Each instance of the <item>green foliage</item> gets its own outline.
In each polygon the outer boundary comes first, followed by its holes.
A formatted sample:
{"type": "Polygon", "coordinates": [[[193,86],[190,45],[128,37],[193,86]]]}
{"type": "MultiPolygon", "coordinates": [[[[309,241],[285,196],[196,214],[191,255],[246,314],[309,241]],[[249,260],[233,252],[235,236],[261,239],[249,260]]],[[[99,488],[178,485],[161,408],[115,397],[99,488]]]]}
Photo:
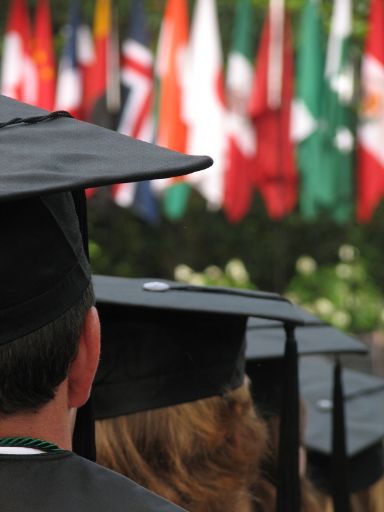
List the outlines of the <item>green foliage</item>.
{"type": "Polygon", "coordinates": [[[350,332],[359,333],[373,330],[384,327],[384,296],[369,274],[367,263],[356,248],[350,245],[342,245],[339,249],[339,259],[335,264],[331,264],[318,266],[317,262],[309,256],[301,256],[296,263],[296,272],[288,286],[286,295],[294,302],[302,306],[311,312],[337,327],[350,332]]]}

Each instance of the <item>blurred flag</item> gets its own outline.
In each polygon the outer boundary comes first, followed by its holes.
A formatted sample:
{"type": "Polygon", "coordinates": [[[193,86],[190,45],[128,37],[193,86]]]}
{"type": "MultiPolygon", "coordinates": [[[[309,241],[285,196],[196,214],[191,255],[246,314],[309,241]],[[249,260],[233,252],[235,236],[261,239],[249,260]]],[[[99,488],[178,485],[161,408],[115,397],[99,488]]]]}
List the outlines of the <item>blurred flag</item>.
{"type": "Polygon", "coordinates": [[[323,148],[320,162],[321,166],[316,196],[319,208],[328,211],[333,218],[340,222],[345,222],[351,219],[353,211],[353,176],[354,154],[354,115],[351,107],[354,94],[354,72],[350,50],[350,39],[352,31],[352,7],[351,0],[335,0],[333,8],[325,69],[325,83],[323,88],[321,133],[323,137],[323,148]]]}
{"type": "Polygon", "coordinates": [[[10,8],[7,21],[3,49],[1,85],[1,93],[12,98],[29,103],[35,104],[36,100],[36,69],[32,57],[31,39],[29,17],[25,0],[12,0],[10,3],[10,8]]]}
{"type": "Polygon", "coordinates": [[[36,11],[33,58],[36,66],[37,74],[37,86],[36,105],[42,108],[52,111],[55,105],[55,67],[51,20],[50,7],[49,0],[39,0],[37,4],[36,11]]]}
{"type": "Polygon", "coordinates": [[[86,98],[86,117],[91,120],[94,116],[97,103],[100,102],[105,95],[107,90],[108,58],[109,49],[111,42],[112,21],[111,0],[97,0],[95,6],[93,31],[95,52],[93,62],[89,70],[89,77],[87,85],[86,98]]]}
{"type": "Polygon", "coordinates": [[[217,208],[221,206],[223,198],[223,173],[226,132],[225,122],[226,114],[224,103],[224,90],[222,62],[222,54],[216,6],[215,0],[197,0],[195,5],[187,54],[185,78],[185,99],[183,107],[188,125],[187,150],[188,154],[207,154],[213,157],[214,164],[209,170],[198,173],[194,173],[188,177],[188,181],[196,186],[211,208],[217,208]]]}
{"type": "Polygon", "coordinates": [[[82,74],[78,60],[78,39],[81,20],[80,5],[79,0],[72,0],[69,15],[69,21],[65,28],[64,36],[65,40],[63,52],[60,60],[58,72],[56,99],[55,109],[59,110],[64,110],[69,111],[75,118],[81,118],[82,112],[83,85],[82,74]]]}
{"type": "Polygon", "coordinates": [[[236,8],[232,46],[228,59],[227,82],[228,126],[228,143],[224,180],[224,200],[223,207],[230,222],[238,222],[245,216],[249,209],[251,202],[253,188],[251,179],[256,151],[256,136],[254,127],[249,117],[248,110],[253,80],[253,68],[252,64],[254,47],[252,33],[254,23],[253,8],[251,0],[238,0],[236,8]]]}
{"type": "Polygon", "coordinates": [[[321,180],[322,165],[321,161],[323,148],[320,135],[321,101],[324,84],[324,40],[318,0],[306,0],[300,26],[297,61],[296,92],[293,125],[294,139],[298,142],[297,155],[301,178],[300,205],[302,214],[306,217],[311,218],[315,217],[318,212],[317,193],[321,180]]]}
{"type": "Polygon", "coordinates": [[[90,28],[80,16],[80,20],[76,35],[76,51],[77,63],[81,74],[82,90],[81,113],[81,118],[86,120],[87,114],[87,106],[91,104],[90,98],[92,93],[92,76],[93,66],[96,58],[93,38],[92,33],[90,28]]]}
{"type": "MultiPolygon", "coordinates": [[[[183,118],[182,106],[183,84],[183,72],[185,64],[185,56],[188,40],[188,13],[186,0],[168,0],[161,28],[160,37],[157,53],[156,68],[159,84],[157,143],[170,149],[182,152],[186,152],[187,127],[183,118]]],[[[190,190],[190,186],[184,177],[160,180],[153,185],[163,191],[164,197],[163,203],[166,215],[171,219],[175,220],[181,218],[185,212],[190,190]]]]}
{"type": "MultiPolygon", "coordinates": [[[[123,106],[118,127],[120,133],[148,142],[153,142],[154,130],[152,113],[154,80],[153,75],[153,56],[149,47],[150,41],[144,8],[142,0],[134,0],[132,6],[128,34],[122,45],[122,65],[121,78],[123,89],[123,106]]],[[[131,206],[146,222],[155,223],[158,219],[158,212],[157,203],[152,191],[150,182],[146,181],[135,184],[116,184],[112,189],[115,202],[121,206],[131,206]]]]}
{"type": "Polygon", "coordinates": [[[371,0],[368,33],[362,63],[362,107],[358,137],[358,175],[357,188],[358,196],[357,213],[359,222],[369,222],[384,193],[384,36],[384,5],[382,0],[371,0]]]}
{"type": "Polygon", "coordinates": [[[269,12],[264,24],[257,60],[253,90],[250,102],[250,112],[254,121],[257,133],[257,151],[253,176],[254,182],[259,189],[266,205],[267,210],[271,218],[278,219],[291,212],[295,207],[297,200],[297,175],[291,127],[291,115],[293,95],[293,55],[290,26],[284,8],[284,0],[270,0],[269,12]]]}

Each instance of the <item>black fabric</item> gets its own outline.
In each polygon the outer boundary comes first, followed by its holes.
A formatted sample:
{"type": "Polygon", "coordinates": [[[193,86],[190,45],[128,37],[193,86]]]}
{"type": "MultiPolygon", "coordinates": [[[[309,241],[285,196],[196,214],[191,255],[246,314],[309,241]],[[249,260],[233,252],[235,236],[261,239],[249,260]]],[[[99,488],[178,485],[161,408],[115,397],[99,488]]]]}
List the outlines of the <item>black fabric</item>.
{"type": "Polygon", "coordinates": [[[341,375],[341,369],[340,362],[337,360],[334,370],[334,379],[332,421],[332,493],[334,512],[350,512],[351,506],[349,495],[348,472],[345,426],[344,403],[344,396],[341,375]]]}
{"type": "Polygon", "coordinates": [[[0,228],[2,240],[2,249],[0,253],[0,280],[1,284],[0,305],[0,344],[4,344],[37,330],[60,316],[78,300],[90,282],[90,269],[85,255],[76,212],[70,192],[4,203],[0,203],[0,228]]]}
{"type": "Polygon", "coordinates": [[[120,475],[86,460],[70,452],[62,452],[37,455],[0,455],[0,511],[5,512],[107,512],[183,512],[181,508],[157,496],[130,480],[120,475]]]}
{"type": "Polygon", "coordinates": [[[214,286],[204,287],[185,285],[170,280],[156,280],[149,278],[132,279],[128,281],[118,277],[106,276],[94,276],[93,280],[99,304],[124,305],[128,307],[142,307],[148,309],[157,309],[173,311],[177,314],[184,312],[204,312],[227,316],[240,316],[245,317],[252,316],[269,319],[275,319],[300,325],[303,321],[300,312],[286,299],[278,294],[214,286]],[[162,291],[156,291],[156,285],[151,289],[146,289],[147,285],[159,283],[162,291]]]}
{"type": "MultiPolygon", "coordinates": [[[[366,489],[383,477],[384,471],[384,461],[383,444],[380,442],[374,444],[363,451],[347,459],[349,482],[349,492],[354,493],[366,489]]],[[[307,452],[308,462],[308,467],[311,480],[320,490],[327,494],[331,495],[332,491],[332,485],[330,477],[332,473],[332,461],[330,456],[312,449],[307,452]]]]}
{"type": "MultiPolygon", "coordinates": [[[[189,156],[136,140],[113,131],[73,119],[65,117],[31,125],[20,124],[0,129],[1,152],[0,179],[0,201],[20,199],[52,192],[65,191],[129,181],[130,182],[146,179],[165,178],[187,174],[209,167],[212,163],[212,159],[204,156],[189,156]]],[[[0,95],[0,123],[19,117],[25,117],[45,115],[46,111],[11,99],[0,95]]]]}
{"type": "Polygon", "coordinates": [[[300,510],[301,503],[299,469],[299,439],[300,435],[299,426],[299,400],[298,377],[298,363],[297,344],[295,339],[294,328],[292,325],[286,325],[286,346],[284,358],[283,389],[283,396],[280,429],[278,463],[278,483],[276,503],[276,512],[296,512],[300,510]]]}
{"type": "MultiPolygon", "coordinates": [[[[342,373],[344,392],[344,402],[347,432],[347,440],[346,444],[348,457],[350,458],[382,440],[384,436],[384,380],[370,375],[344,368],[342,373]]],[[[307,410],[306,446],[310,449],[330,456],[332,449],[331,441],[332,437],[332,391],[333,375],[332,364],[327,360],[318,357],[316,358],[302,358],[300,362],[300,388],[307,410]]]]}
{"type": "Polygon", "coordinates": [[[345,492],[355,492],[371,485],[384,475],[382,442],[384,434],[384,380],[379,378],[344,368],[342,374],[336,367],[335,386],[332,392],[332,365],[328,360],[317,358],[304,358],[300,363],[301,392],[306,405],[307,413],[306,443],[310,470],[314,483],[341,502],[338,506],[343,510],[349,510],[345,492]],[[342,429],[344,408],[345,429],[342,429]],[[343,401],[343,407],[339,404],[343,401]]]}
{"type": "Polygon", "coordinates": [[[112,417],[184,403],[221,394],[228,390],[241,386],[244,379],[244,335],[246,318],[203,313],[176,313],[167,311],[112,305],[98,303],[99,312],[102,329],[102,353],[93,391],[96,419],[112,417]]]}
{"type": "Polygon", "coordinates": [[[86,458],[87,459],[94,462],[96,461],[96,450],[95,427],[93,400],[91,396],[84,405],[80,407],[77,411],[76,419],[72,442],[73,442],[73,450],[76,454],[86,458]]]}
{"type": "MultiPolygon", "coordinates": [[[[367,346],[355,338],[344,333],[339,330],[324,323],[320,323],[316,325],[306,323],[305,325],[297,327],[295,333],[297,341],[299,355],[340,354],[344,353],[353,354],[363,354],[367,353],[367,346]]],[[[247,350],[246,354],[247,360],[261,360],[282,358],[284,353],[284,347],[285,335],[282,323],[255,318],[249,318],[247,328],[247,350]]]]}
{"type": "Polygon", "coordinates": [[[252,396],[259,412],[267,419],[273,416],[281,416],[282,391],[283,387],[284,363],[283,357],[274,359],[250,360],[246,360],[246,372],[251,381],[252,396]]]}

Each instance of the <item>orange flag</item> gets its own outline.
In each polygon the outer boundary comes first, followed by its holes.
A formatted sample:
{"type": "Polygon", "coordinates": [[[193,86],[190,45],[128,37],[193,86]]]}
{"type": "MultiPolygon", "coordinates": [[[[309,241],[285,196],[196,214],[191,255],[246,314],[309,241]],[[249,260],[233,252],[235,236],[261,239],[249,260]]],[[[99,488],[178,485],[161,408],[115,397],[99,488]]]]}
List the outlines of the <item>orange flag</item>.
{"type": "Polygon", "coordinates": [[[36,105],[47,110],[53,110],[55,102],[55,69],[53,45],[51,18],[49,0],[39,0],[36,12],[34,46],[33,58],[36,66],[37,74],[37,84],[36,105]]]}
{"type": "Polygon", "coordinates": [[[157,136],[158,144],[177,151],[185,152],[187,127],[182,117],[182,64],[188,40],[188,18],[186,0],[168,0],[161,30],[159,55],[158,56],[158,70],[160,81],[159,116],[157,136]]]}
{"type": "MultiPolygon", "coordinates": [[[[159,104],[158,111],[157,144],[181,152],[186,152],[187,126],[183,118],[183,88],[182,84],[183,78],[183,68],[188,39],[188,14],[186,0],[168,0],[162,24],[157,59],[157,71],[159,82],[159,104]]],[[[183,177],[165,180],[155,185],[162,191],[165,187],[163,204],[165,212],[169,218],[176,219],[181,217],[185,211],[189,194],[189,186],[183,177]]]]}

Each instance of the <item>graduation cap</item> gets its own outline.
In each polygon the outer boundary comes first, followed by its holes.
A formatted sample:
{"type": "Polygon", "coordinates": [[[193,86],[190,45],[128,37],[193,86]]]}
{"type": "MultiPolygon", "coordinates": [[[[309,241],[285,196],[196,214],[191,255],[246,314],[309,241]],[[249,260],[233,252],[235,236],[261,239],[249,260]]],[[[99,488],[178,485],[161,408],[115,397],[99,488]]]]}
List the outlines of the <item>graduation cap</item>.
{"type": "MultiPolygon", "coordinates": [[[[285,404],[285,389],[286,383],[282,377],[282,370],[284,366],[284,333],[281,323],[252,319],[248,322],[247,335],[247,371],[251,378],[253,395],[260,410],[265,416],[281,415],[285,404]]],[[[345,334],[306,312],[302,309],[294,306],[302,316],[304,324],[296,329],[297,348],[299,356],[306,355],[325,354],[337,356],[344,353],[366,354],[367,350],[363,344],[354,338],[345,334]]],[[[342,395],[341,370],[338,360],[334,370],[333,387],[334,399],[336,406],[333,410],[333,455],[334,489],[335,511],[346,510],[348,499],[346,471],[345,434],[342,395]]]]}
{"type": "MultiPolygon", "coordinates": [[[[266,416],[280,414],[282,392],[283,388],[281,373],[283,367],[284,349],[284,330],[281,322],[256,318],[249,318],[247,326],[247,348],[246,352],[247,366],[247,371],[252,377],[252,388],[259,407],[266,416]]],[[[356,339],[331,326],[297,306],[293,306],[297,313],[302,319],[302,325],[298,326],[295,331],[299,356],[321,355],[360,354],[367,354],[367,347],[356,339]]]]}
{"type": "Polygon", "coordinates": [[[80,298],[90,281],[90,272],[87,260],[87,227],[84,188],[123,182],[175,176],[192,172],[209,167],[213,161],[208,157],[188,156],[136,140],[97,126],[75,120],[63,111],[52,113],[0,96],[0,141],[1,145],[0,196],[0,208],[2,247],[0,254],[0,344],[8,343],[44,326],[65,312],[80,298]]]}
{"type": "MultiPolygon", "coordinates": [[[[384,380],[376,377],[345,368],[342,377],[344,390],[343,397],[345,406],[347,459],[349,480],[348,485],[348,492],[353,493],[369,487],[382,477],[384,472],[383,463],[384,409],[384,380]]],[[[300,362],[300,386],[301,394],[305,401],[307,410],[307,426],[305,438],[305,442],[308,449],[308,459],[313,481],[324,491],[330,494],[332,490],[332,482],[331,478],[332,470],[332,412],[333,408],[332,385],[332,366],[329,361],[322,358],[308,358],[300,362]]]]}
{"type": "Polygon", "coordinates": [[[244,378],[245,356],[245,331],[247,318],[254,315],[273,316],[280,319],[287,318],[294,323],[302,321],[288,301],[278,295],[219,287],[197,287],[164,280],[133,279],[103,276],[94,276],[94,285],[102,329],[102,356],[94,390],[96,416],[101,419],[188,402],[221,394],[242,385],[244,378]]]}
{"type": "Polygon", "coordinates": [[[280,510],[297,512],[299,506],[298,473],[298,413],[297,358],[293,333],[295,325],[303,323],[301,313],[287,300],[276,294],[229,288],[192,286],[169,281],[155,281],[148,279],[130,279],[102,276],[94,276],[94,284],[102,328],[102,357],[93,392],[97,418],[107,418],[153,408],[168,406],[221,394],[227,390],[240,386],[243,382],[245,361],[244,342],[247,317],[254,317],[277,320],[285,326],[287,336],[286,375],[287,403],[283,444],[287,458],[284,463],[285,472],[281,477],[281,486],[279,490],[280,510]],[[292,450],[287,446],[294,444],[297,435],[297,450],[292,450]],[[296,482],[292,481],[295,470],[297,474],[296,482]]]}

